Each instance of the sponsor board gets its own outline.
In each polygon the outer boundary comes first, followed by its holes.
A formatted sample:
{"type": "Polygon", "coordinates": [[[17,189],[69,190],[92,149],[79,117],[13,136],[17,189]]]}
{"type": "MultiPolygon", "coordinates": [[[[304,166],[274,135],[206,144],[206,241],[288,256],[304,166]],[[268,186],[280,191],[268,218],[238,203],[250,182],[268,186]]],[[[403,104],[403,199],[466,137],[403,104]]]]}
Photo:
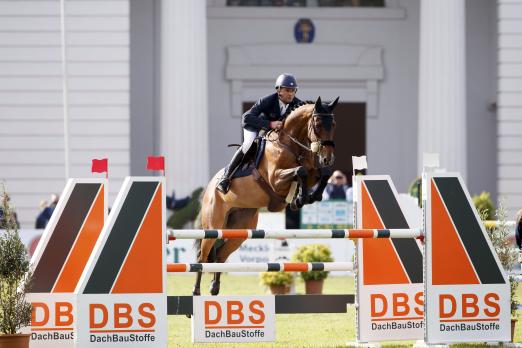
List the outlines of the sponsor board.
{"type": "Polygon", "coordinates": [[[167,340],[167,304],[165,294],[150,294],[131,294],[111,295],[101,294],[84,294],[78,296],[78,312],[83,314],[77,319],[77,347],[164,347],[167,340]]]}
{"type": "Polygon", "coordinates": [[[26,300],[32,304],[32,309],[31,326],[23,328],[22,333],[31,334],[31,347],[52,348],[59,346],[62,347],[73,347],[76,335],[74,327],[76,314],[76,295],[68,293],[31,293],[26,295],[26,300]]]}
{"type": "Polygon", "coordinates": [[[359,312],[359,329],[361,341],[384,340],[401,340],[405,338],[417,337],[422,338],[424,329],[424,303],[423,284],[411,284],[407,286],[401,284],[397,285],[371,285],[365,286],[359,295],[360,307],[370,309],[359,312]]]}
{"type": "Polygon", "coordinates": [[[509,303],[509,285],[503,284],[494,284],[490,285],[457,285],[431,286],[427,295],[427,328],[430,342],[466,342],[489,341],[505,341],[510,338],[511,330],[509,303]]]}
{"type": "Polygon", "coordinates": [[[192,342],[268,342],[275,341],[275,296],[196,296],[193,301],[192,334],[192,342]]]}

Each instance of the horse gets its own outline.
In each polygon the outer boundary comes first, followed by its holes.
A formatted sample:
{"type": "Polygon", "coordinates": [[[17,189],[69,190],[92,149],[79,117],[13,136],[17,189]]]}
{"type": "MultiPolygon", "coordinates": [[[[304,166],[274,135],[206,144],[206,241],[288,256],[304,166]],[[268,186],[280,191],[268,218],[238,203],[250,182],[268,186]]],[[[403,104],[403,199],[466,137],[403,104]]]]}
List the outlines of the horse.
{"type": "MultiPolygon", "coordinates": [[[[252,175],[233,179],[228,194],[223,194],[215,188],[223,172],[224,168],[211,179],[204,192],[202,200],[199,223],[203,229],[255,229],[257,225],[259,208],[268,207],[269,211],[281,211],[288,205],[285,197],[294,195],[291,204],[295,210],[305,205],[321,200],[323,191],[331,174],[334,160],[334,141],[335,121],[333,111],[339,98],[328,104],[322,103],[320,96],[315,103],[309,101],[295,107],[286,118],[280,130],[273,130],[265,134],[266,144],[262,158],[252,175]],[[293,181],[298,183],[297,190],[291,191],[293,181]],[[316,185],[315,189],[309,190],[316,185]]],[[[223,263],[246,239],[224,239],[219,247],[215,247],[216,239],[195,240],[198,263],[211,262],[223,263]]],[[[213,295],[218,295],[220,287],[220,272],[215,272],[209,292],[213,295]]],[[[192,295],[201,295],[200,287],[202,272],[198,272],[192,295]]]]}

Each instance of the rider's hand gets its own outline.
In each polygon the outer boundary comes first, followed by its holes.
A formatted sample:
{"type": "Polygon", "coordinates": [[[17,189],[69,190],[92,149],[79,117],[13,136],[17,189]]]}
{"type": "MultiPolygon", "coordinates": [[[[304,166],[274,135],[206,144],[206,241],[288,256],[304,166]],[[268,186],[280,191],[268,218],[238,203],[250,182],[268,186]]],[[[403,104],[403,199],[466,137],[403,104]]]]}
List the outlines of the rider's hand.
{"type": "Polygon", "coordinates": [[[283,122],[281,121],[271,121],[270,124],[270,128],[275,129],[281,129],[283,125],[283,122]]]}

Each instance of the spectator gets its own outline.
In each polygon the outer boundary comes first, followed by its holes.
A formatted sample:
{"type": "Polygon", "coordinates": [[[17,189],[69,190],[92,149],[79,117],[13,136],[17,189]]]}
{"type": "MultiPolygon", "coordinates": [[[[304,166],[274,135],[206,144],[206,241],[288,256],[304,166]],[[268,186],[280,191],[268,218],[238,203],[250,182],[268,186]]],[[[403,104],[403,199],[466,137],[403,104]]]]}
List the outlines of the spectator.
{"type": "Polygon", "coordinates": [[[166,208],[170,210],[178,210],[183,208],[189,203],[191,198],[190,196],[177,200],[175,196],[175,192],[173,191],[171,196],[166,196],[166,208]]]}
{"type": "MultiPolygon", "coordinates": [[[[517,242],[518,249],[522,252],[522,209],[521,209],[517,212],[517,216],[515,219],[515,238],[517,242]]],[[[522,262],[522,260],[519,260],[519,262],[522,262]]]]}
{"type": "Polygon", "coordinates": [[[345,174],[340,170],[336,170],[330,178],[323,193],[323,200],[337,199],[341,199],[349,201],[352,201],[352,192],[351,188],[347,183],[347,178],[345,174]]]}
{"type": "Polygon", "coordinates": [[[47,225],[57,205],[59,199],[59,195],[53,194],[51,196],[51,204],[47,205],[47,201],[42,201],[40,204],[40,208],[41,210],[36,219],[35,226],[36,229],[44,229],[47,225]]]}

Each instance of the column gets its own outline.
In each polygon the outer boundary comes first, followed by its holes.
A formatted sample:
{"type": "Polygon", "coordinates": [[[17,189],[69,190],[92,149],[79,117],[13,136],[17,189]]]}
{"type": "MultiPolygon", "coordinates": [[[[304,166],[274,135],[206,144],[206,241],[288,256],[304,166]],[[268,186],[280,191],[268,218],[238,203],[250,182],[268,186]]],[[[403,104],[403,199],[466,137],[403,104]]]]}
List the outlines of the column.
{"type": "Polygon", "coordinates": [[[166,157],[167,193],[174,189],[178,197],[189,193],[197,187],[206,185],[209,178],[208,139],[207,62],[207,49],[206,0],[163,0],[161,4],[161,36],[161,96],[160,153],[166,157]]]}
{"type": "Polygon", "coordinates": [[[467,155],[466,146],[466,91],[465,80],[466,76],[465,57],[465,0],[422,0],[420,14],[419,115],[418,150],[418,167],[422,170],[422,156],[423,152],[440,153],[440,168],[445,168],[449,171],[459,171],[465,180],[467,155]]]}

